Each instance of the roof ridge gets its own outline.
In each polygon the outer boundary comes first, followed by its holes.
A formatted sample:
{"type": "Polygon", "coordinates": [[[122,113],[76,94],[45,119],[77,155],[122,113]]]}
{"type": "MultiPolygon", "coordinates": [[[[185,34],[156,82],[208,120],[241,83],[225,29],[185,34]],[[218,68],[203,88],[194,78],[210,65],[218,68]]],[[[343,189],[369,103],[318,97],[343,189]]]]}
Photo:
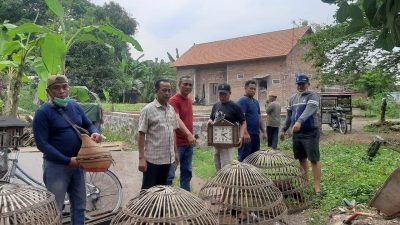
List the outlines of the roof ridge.
{"type": "Polygon", "coordinates": [[[175,67],[207,64],[255,59],[275,57],[288,55],[295,45],[297,45],[299,39],[305,35],[310,31],[312,32],[310,26],[305,26],[303,27],[299,27],[288,29],[257,34],[250,35],[228,39],[192,45],[185,53],[172,64],[175,67]]]}
{"type": "Polygon", "coordinates": [[[302,27],[298,27],[294,28],[286,29],[275,31],[261,33],[249,35],[237,37],[226,39],[219,40],[215,41],[206,42],[197,44],[195,43],[190,47],[196,46],[208,44],[220,42],[231,41],[237,39],[251,38],[251,37],[263,35],[267,34],[271,34],[286,31],[299,30],[304,29],[306,31],[312,27],[308,26],[304,26],[302,27]]]}

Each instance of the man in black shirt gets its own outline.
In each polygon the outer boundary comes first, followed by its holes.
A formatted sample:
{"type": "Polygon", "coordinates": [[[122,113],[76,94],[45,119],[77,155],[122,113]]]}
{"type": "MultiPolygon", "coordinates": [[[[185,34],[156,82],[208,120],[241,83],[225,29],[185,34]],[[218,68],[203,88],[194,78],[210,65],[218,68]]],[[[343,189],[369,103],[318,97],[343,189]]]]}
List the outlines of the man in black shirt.
{"type": "MultiPolygon", "coordinates": [[[[240,124],[239,140],[241,144],[244,142],[250,142],[250,137],[247,131],[247,126],[245,117],[241,109],[237,104],[230,100],[231,88],[229,84],[220,84],[218,87],[219,99],[221,101],[214,104],[210,116],[209,123],[214,123],[215,119],[219,119],[223,118],[230,122],[234,124],[236,123],[240,124]]],[[[227,148],[214,147],[215,149],[214,160],[217,172],[223,167],[231,163],[234,157],[235,147],[227,148]]]]}

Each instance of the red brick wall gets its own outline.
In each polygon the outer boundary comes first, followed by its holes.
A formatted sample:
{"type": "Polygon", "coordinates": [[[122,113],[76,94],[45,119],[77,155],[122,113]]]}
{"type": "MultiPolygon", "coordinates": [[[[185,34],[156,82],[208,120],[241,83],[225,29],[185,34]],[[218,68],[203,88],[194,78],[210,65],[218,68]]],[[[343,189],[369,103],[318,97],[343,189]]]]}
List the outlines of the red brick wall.
{"type": "Polygon", "coordinates": [[[311,89],[318,91],[317,87],[318,83],[314,78],[316,77],[316,71],[311,67],[311,63],[303,61],[303,57],[309,46],[296,45],[286,57],[280,57],[239,62],[235,62],[224,64],[185,68],[178,68],[178,77],[185,75],[190,75],[195,78],[195,87],[193,92],[193,96],[197,95],[201,98],[203,90],[203,84],[205,84],[205,90],[206,104],[212,104],[215,102],[210,102],[209,94],[211,82],[220,84],[228,81],[232,88],[231,100],[237,101],[244,93],[244,85],[245,81],[250,79],[266,77],[268,87],[266,91],[260,91],[259,86],[256,97],[260,102],[261,109],[264,111],[264,105],[267,99],[268,92],[273,91],[278,94],[278,100],[284,108],[287,104],[288,100],[292,94],[296,93],[295,76],[296,73],[301,73],[311,75],[311,89]],[[281,84],[272,84],[272,80],[279,80],[281,84]],[[243,79],[238,79],[237,74],[243,75],[243,79]]]}
{"type": "Polygon", "coordinates": [[[259,100],[263,110],[263,108],[269,91],[274,90],[280,92],[281,88],[280,85],[272,85],[272,79],[281,79],[286,68],[285,59],[284,57],[277,57],[279,58],[274,58],[257,60],[244,62],[232,63],[228,64],[227,68],[228,72],[228,81],[232,87],[232,94],[231,96],[232,100],[238,100],[244,93],[244,85],[247,80],[264,77],[267,81],[268,87],[266,91],[261,91],[259,86],[255,97],[259,100]],[[245,77],[241,80],[237,79],[237,74],[241,74],[245,77]]]}
{"type": "Polygon", "coordinates": [[[194,88],[192,94],[193,99],[196,95],[201,98],[203,94],[203,83],[204,85],[204,93],[206,100],[206,104],[213,104],[214,102],[210,103],[209,99],[210,89],[210,83],[216,83],[220,84],[226,82],[226,65],[209,65],[211,66],[200,67],[192,68],[194,67],[186,68],[178,68],[178,78],[184,75],[190,75],[194,80],[194,88]]]}
{"type": "Polygon", "coordinates": [[[283,88],[282,92],[283,96],[281,97],[286,101],[282,102],[285,105],[287,105],[289,97],[295,93],[296,93],[295,75],[298,73],[306,74],[310,76],[311,79],[310,82],[311,83],[310,90],[319,91],[318,83],[319,84],[318,80],[316,80],[317,74],[316,70],[311,66],[313,63],[304,61],[304,56],[310,47],[311,46],[301,45],[297,44],[288,55],[286,61],[288,72],[284,79],[282,84],[284,88],[283,88]]]}
{"type": "MultiPolygon", "coordinates": [[[[205,85],[204,87],[206,104],[212,104],[215,102],[210,102],[210,84],[213,83],[221,84],[226,82],[226,70],[225,66],[214,66],[216,67],[204,68],[198,68],[196,71],[196,85],[198,89],[197,95],[202,98],[203,90],[203,84],[205,85]]],[[[218,95],[217,94],[215,98],[218,102],[218,95]]]]}

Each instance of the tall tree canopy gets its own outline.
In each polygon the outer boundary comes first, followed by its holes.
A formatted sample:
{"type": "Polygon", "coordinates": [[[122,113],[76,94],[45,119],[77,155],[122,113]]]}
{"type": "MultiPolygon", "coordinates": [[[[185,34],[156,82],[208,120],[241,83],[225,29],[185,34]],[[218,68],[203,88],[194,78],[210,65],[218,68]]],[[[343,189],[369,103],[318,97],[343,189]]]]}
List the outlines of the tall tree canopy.
{"type": "MultiPolygon", "coordinates": [[[[49,11],[47,6],[44,0],[2,0],[0,3],[0,22],[7,20],[11,23],[16,24],[20,24],[24,22],[30,22],[34,21],[37,16],[36,24],[43,25],[47,24],[51,24],[55,20],[53,14],[49,11]]],[[[79,20],[89,11],[96,6],[95,5],[86,0],[65,0],[61,2],[65,11],[65,16],[67,20],[79,20]]]]}
{"type": "Polygon", "coordinates": [[[331,4],[336,4],[340,7],[335,15],[339,23],[348,23],[347,32],[350,33],[357,32],[366,27],[371,27],[380,31],[379,37],[375,41],[376,46],[390,51],[394,46],[400,47],[400,0],[326,0],[321,0],[324,2],[331,4]]]}
{"type": "Polygon", "coordinates": [[[312,61],[315,67],[319,71],[321,76],[320,80],[323,85],[341,84],[345,86],[349,89],[360,91],[367,91],[369,95],[373,95],[382,92],[392,91],[396,89],[395,85],[399,79],[400,67],[399,63],[400,57],[400,48],[394,47],[399,45],[399,37],[397,34],[400,23],[399,13],[400,9],[400,1],[384,0],[359,0],[355,1],[339,0],[321,0],[325,2],[338,5],[339,9],[336,13],[336,19],[340,23],[326,26],[300,41],[305,44],[310,44],[313,46],[306,55],[306,60],[312,61]],[[375,82],[375,88],[370,87],[375,82]]]}

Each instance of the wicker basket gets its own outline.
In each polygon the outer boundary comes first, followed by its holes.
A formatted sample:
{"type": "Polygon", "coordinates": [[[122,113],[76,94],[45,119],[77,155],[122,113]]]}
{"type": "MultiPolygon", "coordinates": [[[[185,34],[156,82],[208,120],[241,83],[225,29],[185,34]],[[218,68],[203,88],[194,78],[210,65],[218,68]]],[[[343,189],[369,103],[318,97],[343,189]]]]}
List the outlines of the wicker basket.
{"type": "Polygon", "coordinates": [[[167,186],[156,186],[149,189],[141,191],[137,196],[130,200],[127,206],[114,217],[111,223],[113,225],[192,225],[218,225],[217,220],[214,214],[207,208],[205,203],[199,198],[191,193],[179,188],[167,186]]]}
{"type": "Polygon", "coordinates": [[[54,195],[45,190],[29,186],[25,186],[0,182],[0,224],[3,225],[61,225],[61,217],[57,209],[54,195]]]}
{"type": "Polygon", "coordinates": [[[82,134],[81,137],[82,141],[82,145],[80,151],[78,152],[77,159],[78,164],[86,171],[91,172],[103,172],[107,170],[111,166],[112,162],[112,158],[111,154],[108,150],[104,149],[96,143],[86,134],[82,134]]]}
{"type": "Polygon", "coordinates": [[[244,161],[262,170],[265,175],[272,179],[276,186],[282,191],[289,213],[293,213],[307,208],[311,202],[312,191],[310,189],[303,169],[299,166],[297,161],[291,157],[279,151],[273,150],[268,150],[266,151],[258,151],[248,156],[244,161]]]}
{"type": "Polygon", "coordinates": [[[283,200],[283,195],[270,179],[263,174],[260,170],[250,164],[240,163],[236,161],[229,165],[227,165],[218,172],[216,176],[207,182],[201,189],[199,194],[201,198],[207,201],[211,206],[211,210],[218,215],[219,224],[223,225],[240,224],[281,224],[284,220],[287,213],[287,208],[283,200]]]}

